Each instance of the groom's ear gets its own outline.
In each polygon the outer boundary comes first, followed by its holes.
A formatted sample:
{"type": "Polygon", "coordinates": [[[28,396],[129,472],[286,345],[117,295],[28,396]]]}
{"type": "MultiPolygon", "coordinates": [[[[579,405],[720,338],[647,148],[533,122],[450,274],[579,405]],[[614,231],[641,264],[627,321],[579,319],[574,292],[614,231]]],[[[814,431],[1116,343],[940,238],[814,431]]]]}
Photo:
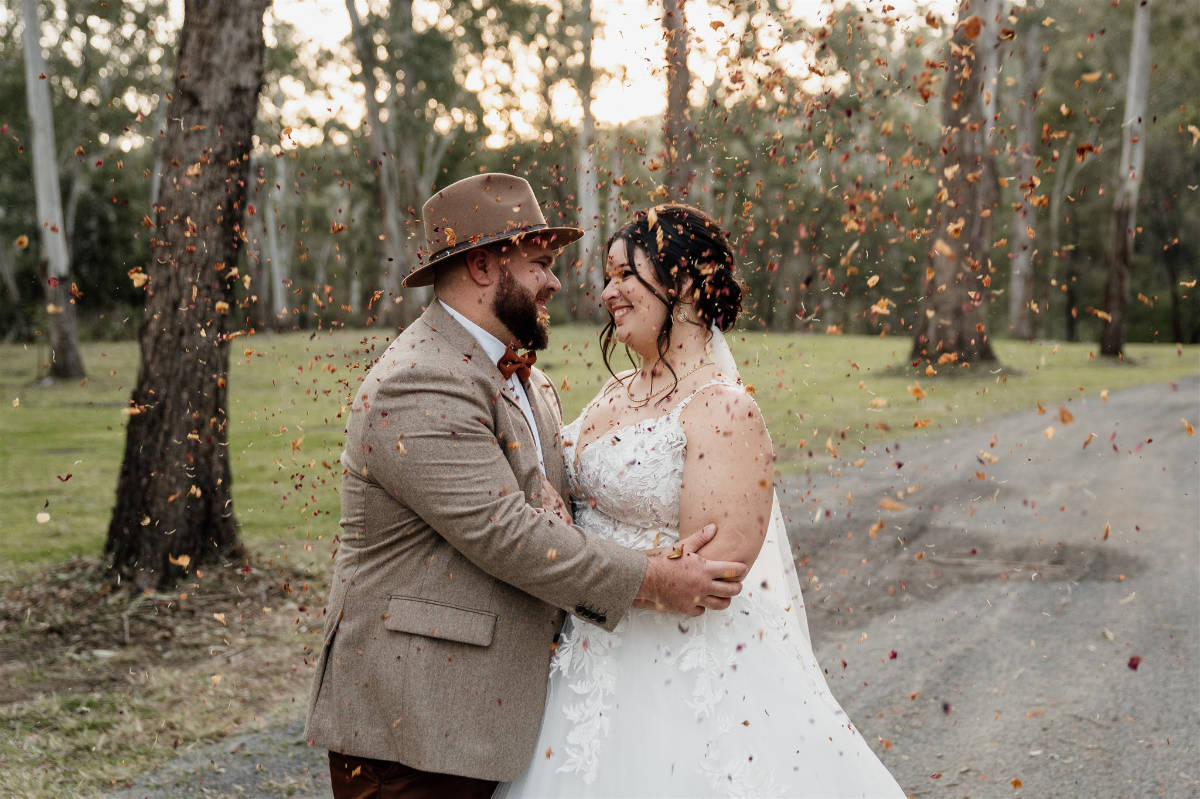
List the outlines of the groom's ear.
{"type": "Polygon", "coordinates": [[[463,261],[472,282],[479,286],[489,286],[496,281],[498,274],[498,264],[494,263],[484,247],[467,251],[463,256],[463,261]]]}

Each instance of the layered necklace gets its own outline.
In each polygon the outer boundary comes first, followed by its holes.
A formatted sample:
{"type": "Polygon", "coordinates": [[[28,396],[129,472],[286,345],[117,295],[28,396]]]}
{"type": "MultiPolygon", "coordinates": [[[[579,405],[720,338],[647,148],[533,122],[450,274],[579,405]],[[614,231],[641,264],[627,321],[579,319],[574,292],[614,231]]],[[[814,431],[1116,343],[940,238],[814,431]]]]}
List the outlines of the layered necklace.
{"type": "MultiPolygon", "coordinates": [[[[673,384],[656,390],[651,390],[646,396],[639,398],[634,396],[629,385],[632,381],[632,376],[629,382],[624,385],[625,392],[632,406],[636,408],[642,408],[656,398],[667,395],[678,386],[678,384],[688,377],[707,367],[716,365],[711,361],[702,361],[701,363],[683,374],[677,376],[673,384]]],[[[653,386],[653,372],[650,381],[653,386]]]]}

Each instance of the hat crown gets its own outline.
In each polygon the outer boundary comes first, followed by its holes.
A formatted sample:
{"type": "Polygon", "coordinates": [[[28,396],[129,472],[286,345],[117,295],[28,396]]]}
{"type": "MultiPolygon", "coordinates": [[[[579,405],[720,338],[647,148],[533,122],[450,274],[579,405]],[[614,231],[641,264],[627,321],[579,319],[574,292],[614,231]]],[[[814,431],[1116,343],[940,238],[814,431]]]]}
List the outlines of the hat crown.
{"type": "Polygon", "coordinates": [[[546,221],[529,183],[521,177],[500,173],[485,173],[463,179],[439,191],[427,200],[421,210],[426,240],[423,254],[429,261],[449,249],[468,249],[471,245],[513,234],[545,227],[546,221]]]}
{"type": "Polygon", "coordinates": [[[548,226],[546,220],[529,183],[521,177],[503,173],[484,173],[460,180],[438,191],[423,204],[422,213],[425,241],[418,254],[420,262],[402,283],[408,287],[428,285],[434,282],[434,267],[452,255],[494,242],[520,238],[523,234],[539,232],[549,246],[560,248],[581,237],[584,231],[574,226],[548,226]]]}

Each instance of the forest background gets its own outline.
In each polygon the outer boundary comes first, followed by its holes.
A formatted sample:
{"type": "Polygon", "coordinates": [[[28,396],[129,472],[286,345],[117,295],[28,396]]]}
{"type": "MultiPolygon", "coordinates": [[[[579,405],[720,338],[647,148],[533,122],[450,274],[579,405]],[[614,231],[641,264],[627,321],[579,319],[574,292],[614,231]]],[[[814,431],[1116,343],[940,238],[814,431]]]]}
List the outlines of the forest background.
{"type": "MultiPolygon", "coordinates": [[[[733,233],[750,299],[749,325],[778,330],[910,335],[931,247],[947,33],[955,26],[954,8],[886,4],[688,3],[686,62],[672,66],[663,50],[613,62],[624,27],[664,24],[662,10],[592,12],[591,5],[512,1],[497,3],[364,3],[347,38],[329,49],[274,10],[266,15],[267,54],[252,159],[237,326],[287,330],[410,320],[426,297],[397,289],[421,242],[418,208],[433,189],[482,170],[512,171],[530,179],[552,220],[581,224],[592,233],[561,260],[565,288],[552,309],[557,319],[595,319],[599,243],[633,210],[680,196],[714,214],[733,233]],[[620,121],[597,120],[580,97],[609,98],[596,106],[620,121]],[[685,107],[666,91],[682,79],[687,87],[685,107]],[[663,147],[673,117],[686,133],[663,147]],[[648,101],[644,73],[663,95],[648,101]]],[[[988,143],[996,177],[986,314],[992,335],[1095,341],[1101,330],[1133,18],[1130,4],[1051,2],[1012,6],[993,43],[988,143]],[[1033,170],[1022,169],[1019,116],[1034,112],[1033,170]],[[1011,308],[1013,263],[1029,261],[1027,300],[1011,308]]],[[[149,256],[147,226],[156,203],[180,9],[148,0],[134,3],[43,3],[42,41],[52,105],[73,302],[84,339],[132,338],[144,307],[137,274],[149,256]]],[[[1193,289],[1200,211],[1195,89],[1200,83],[1200,55],[1189,44],[1197,22],[1181,3],[1156,9],[1144,136],[1145,164],[1139,199],[1127,328],[1129,341],[1200,340],[1200,300],[1193,289]]],[[[39,269],[19,13],[0,9],[0,293],[0,339],[38,341],[50,321],[39,269]]]]}

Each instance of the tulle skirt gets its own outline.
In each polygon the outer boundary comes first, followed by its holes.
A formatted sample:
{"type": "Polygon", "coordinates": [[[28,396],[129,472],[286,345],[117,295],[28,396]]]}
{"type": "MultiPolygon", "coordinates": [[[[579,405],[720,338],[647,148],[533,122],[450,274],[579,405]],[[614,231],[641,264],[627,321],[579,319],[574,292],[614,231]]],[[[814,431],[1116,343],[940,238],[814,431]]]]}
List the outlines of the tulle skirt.
{"type": "Polygon", "coordinates": [[[726,611],[690,618],[634,609],[610,633],[574,619],[567,620],[552,667],[546,710],[534,758],[522,778],[498,787],[496,797],[773,797],[901,797],[905,795],[835,700],[812,653],[802,607],[784,606],[769,592],[747,590],[726,611]]]}

